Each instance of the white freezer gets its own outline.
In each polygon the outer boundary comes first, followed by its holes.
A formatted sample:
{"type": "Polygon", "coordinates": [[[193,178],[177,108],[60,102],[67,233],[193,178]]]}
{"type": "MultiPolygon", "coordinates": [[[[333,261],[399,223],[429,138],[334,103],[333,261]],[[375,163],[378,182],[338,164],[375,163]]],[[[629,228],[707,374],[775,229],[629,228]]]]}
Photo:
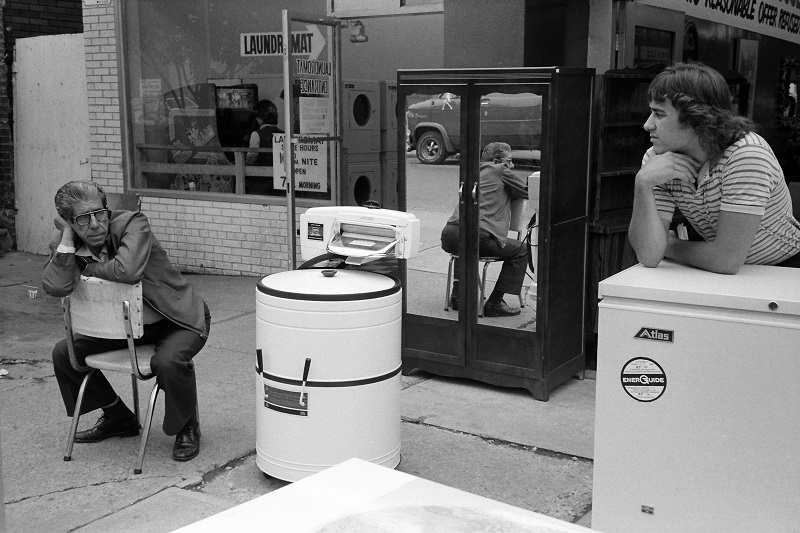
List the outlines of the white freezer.
{"type": "Polygon", "coordinates": [[[655,269],[637,265],[600,282],[592,528],[605,532],[759,532],[800,531],[800,269],[745,265],[737,275],[716,274],[666,261],[655,269]]]}

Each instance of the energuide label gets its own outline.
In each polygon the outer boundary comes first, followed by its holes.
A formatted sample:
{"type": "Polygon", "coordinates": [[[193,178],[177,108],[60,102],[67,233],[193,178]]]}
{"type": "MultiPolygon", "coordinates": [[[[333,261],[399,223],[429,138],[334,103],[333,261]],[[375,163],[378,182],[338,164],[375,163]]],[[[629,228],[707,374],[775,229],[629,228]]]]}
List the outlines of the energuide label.
{"type": "Polygon", "coordinates": [[[658,399],[665,391],[667,380],[664,372],[660,365],[651,359],[639,357],[629,360],[624,366],[621,373],[621,382],[624,389],[629,396],[638,401],[643,402],[651,402],[658,399]]]}
{"type": "Polygon", "coordinates": [[[268,408],[282,413],[299,416],[308,416],[308,412],[309,396],[307,391],[303,392],[301,403],[301,393],[298,391],[291,391],[274,387],[264,383],[264,406],[268,408]]]}

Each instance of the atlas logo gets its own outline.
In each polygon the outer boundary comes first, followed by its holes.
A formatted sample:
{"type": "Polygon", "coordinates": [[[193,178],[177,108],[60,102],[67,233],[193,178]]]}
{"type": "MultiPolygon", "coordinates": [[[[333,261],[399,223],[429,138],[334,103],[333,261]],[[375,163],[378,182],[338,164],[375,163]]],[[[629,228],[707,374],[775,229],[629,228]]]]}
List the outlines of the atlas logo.
{"type": "Polygon", "coordinates": [[[672,343],[674,339],[674,331],[670,330],[664,330],[653,328],[642,327],[633,338],[645,339],[672,343]]]}

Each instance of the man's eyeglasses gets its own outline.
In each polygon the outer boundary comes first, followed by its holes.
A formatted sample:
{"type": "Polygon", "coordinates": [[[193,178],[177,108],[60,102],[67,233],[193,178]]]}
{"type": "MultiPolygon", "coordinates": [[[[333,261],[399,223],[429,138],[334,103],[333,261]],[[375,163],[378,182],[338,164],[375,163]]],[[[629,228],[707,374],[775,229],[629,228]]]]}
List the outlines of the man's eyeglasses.
{"type": "Polygon", "coordinates": [[[97,222],[102,222],[108,220],[109,216],[109,209],[102,209],[85,213],[72,217],[72,219],[76,224],[80,226],[85,226],[91,223],[91,218],[93,215],[97,222]]]}
{"type": "Polygon", "coordinates": [[[511,157],[507,157],[509,158],[502,158],[502,161],[508,166],[513,167],[513,162],[511,157]]]}

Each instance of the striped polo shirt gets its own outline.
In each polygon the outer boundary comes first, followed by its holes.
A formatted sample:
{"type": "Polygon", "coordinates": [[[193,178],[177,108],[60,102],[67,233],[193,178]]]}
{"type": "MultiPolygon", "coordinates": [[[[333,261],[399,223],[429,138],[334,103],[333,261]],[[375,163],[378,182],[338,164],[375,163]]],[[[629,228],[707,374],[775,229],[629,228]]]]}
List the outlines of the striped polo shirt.
{"type": "MultiPolygon", "coordinates": [[[[700,171],[696,188],[677,179],[653,188],[660,219],[672,221],[676,205],[701,236],[707,241],[714,240],[720,210],[761,216],[759,227],[745,262],[749,264],[776,264],[800,252],[800,223],[793,218],[791,200],[782,170],[771,148],[763,138],[755,133],[749,132],[725,150],[719,160],[711,167],[704,165],[700,171]]],[[[654,152],[651,147],[643,157],[643,165],[654,152]]]]}

